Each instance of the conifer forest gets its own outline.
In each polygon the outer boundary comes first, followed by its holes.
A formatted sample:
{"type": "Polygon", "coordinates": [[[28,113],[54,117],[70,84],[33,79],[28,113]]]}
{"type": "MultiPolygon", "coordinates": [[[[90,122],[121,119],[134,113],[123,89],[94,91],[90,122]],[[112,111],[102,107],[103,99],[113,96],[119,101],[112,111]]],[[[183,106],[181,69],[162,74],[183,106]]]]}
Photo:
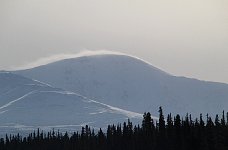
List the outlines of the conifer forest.
{"type": "Polygon", "coordinates": [[[41,131],[38,129],[26,137],[21,136],[20,134],[16,135],[7,135],[0,140],[0,150],[228,150],[228,114],[223,112],[220,116],[216,115],[214,119],[207,115],[204,118],[202,114],[197,118],[193,119],[190,114],[183,116],[177,115],[173,116],[170,113],[165,119],[161,106],[159,109],[159,120],[153,120],[150,113],[144,113],[143,117],[142,124],[138,125],[134,125],[130,120],[122,124],[110,125],[105,129],[94,130],[88,126],[82,127],[82,131],[76,131],[73,133],[61,133],[54,130],[49,132],[41,131]]]}

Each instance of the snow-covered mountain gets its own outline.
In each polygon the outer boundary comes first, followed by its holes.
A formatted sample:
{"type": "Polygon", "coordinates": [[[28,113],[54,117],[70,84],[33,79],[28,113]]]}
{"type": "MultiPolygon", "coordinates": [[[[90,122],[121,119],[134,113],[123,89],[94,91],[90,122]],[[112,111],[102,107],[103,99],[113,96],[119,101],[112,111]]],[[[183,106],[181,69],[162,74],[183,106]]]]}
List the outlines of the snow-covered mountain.
{"type": "Polygon", "coordinates": [[[60,88],[55,88],[48,84],[41,82],[37,80],[31,79],[18,75],[12,73],[4,72],[0,72],[0,137],[6,133],[26,133],[26,131],[30,132],[40,127],[43,130],[51,130],[52,128],[59,129],[63,131],[78,130],[83,126],[87,124],[95,128],[104,127],[109,124],[126,121],[127,117],[137,121],[141,120],[142,116],[141,114],[121,109],[102,103],[96,101],[76,93],[67,91],[60,88]]]}
{"type": "Polygon", "coordinates": [[[162,106],[166,112],[179,113],[183,115],[188,112],[198,116],[200,113],[209,114],[221,113],[222,110],[228,111],[228,84],[209,82],[186,78],[173,76],[160,70],[145,62],[137,58],[131,56],[106,54],[106,55],[85,56],[69,59],[67,59],[25,70],[15,71],[14,73],[30,78],[38,80],[59,88],[84,95],[87,97],[106,104],[130,111],[142,113],[146,111],[149,111],[156,115],[159,106],[162,106]]]}

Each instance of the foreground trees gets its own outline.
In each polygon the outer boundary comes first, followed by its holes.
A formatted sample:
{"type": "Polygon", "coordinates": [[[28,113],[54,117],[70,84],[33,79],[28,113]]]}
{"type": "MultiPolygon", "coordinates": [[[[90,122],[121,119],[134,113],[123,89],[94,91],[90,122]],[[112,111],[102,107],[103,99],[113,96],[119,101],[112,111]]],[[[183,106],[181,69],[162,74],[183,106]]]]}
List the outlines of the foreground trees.
{"type": "Polygon", "coordinates": [[[27,137],[22,137],[18,134],[13,136],[7,134],[5,138],[0,139],[0,150],[72,150],[194,150],[228,150],[228,115],[223,112],[221,119],[216,115],[214,122],[211,117],[207,115],[205,122],[201,114],[199,118],[192,120],[191,115],[187,114],[182,120],[179,114],[173,117],[172,114],[168,114],[166,121],[163,114],[162,108],[159,108],[159,120],[153,120],[150,113],[144,113],[143,118],[142,125],[138,125],[134,126],[130,120],[121,124],[108,126],[106,132],[101,129],[96,132],[87,126],[83,127],[80,133],[76,132],[72,134],[65,133],[61,133],[53,131],[46,133],[38,130],[27,137]]]}

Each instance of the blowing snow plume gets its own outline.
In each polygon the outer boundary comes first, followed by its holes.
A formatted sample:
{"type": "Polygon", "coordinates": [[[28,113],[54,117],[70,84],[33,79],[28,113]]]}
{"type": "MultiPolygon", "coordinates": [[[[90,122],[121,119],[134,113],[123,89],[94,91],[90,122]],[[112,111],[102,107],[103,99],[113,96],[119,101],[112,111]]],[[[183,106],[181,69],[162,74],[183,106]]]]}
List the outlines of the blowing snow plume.
{"type": "Polygon", "coordinates": [[[103,50],[95,51],[91,51],[87,50],[79,53],[65,53],[53,55],[46,57],[40,58],[37,60],[33,62],[28,62],[30,63],[17,67],[12,67],[11,71],[20,70],[30,69],[36,67],[44,65],[55,62],[61,60],[75,58],[86,56],[103,55],[109,54],[116,55],[126,55],[126,54],[118,52],[103,50]]]}

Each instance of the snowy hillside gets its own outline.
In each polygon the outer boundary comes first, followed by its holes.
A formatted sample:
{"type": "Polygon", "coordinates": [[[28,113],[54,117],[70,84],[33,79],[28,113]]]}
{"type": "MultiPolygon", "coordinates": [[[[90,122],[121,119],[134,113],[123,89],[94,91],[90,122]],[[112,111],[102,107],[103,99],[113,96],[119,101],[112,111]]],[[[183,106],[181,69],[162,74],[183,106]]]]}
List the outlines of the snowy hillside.
{"type": "Polygon", "coordinates": [[[212,114],[219,113],[223,110],[228,111],[228,84],[201,81],[194,79],[190,79],[182,77],[176,77],[164,72],[141,60],[133,57],[122,55],[106,55],[84,56],[76,58],[67,59],[30,69],[18,71],[14,72],[14,73],[22,75],[26,77],[36,79],[49,84],[53,86],[61,88],[68,91],[76,92],[103,103],[131,111],[143,113],[143,112],[148,111],[152,112],[153,114],[157,114],[158,107],[162,105],[166,112],[179,113],[185,115],[185,113],[190,112],[194,115],[198,115],[201,113],[210,113],[212,114]]]}
{"type": "Polygon", "coordinates": [[[127,117],[137,121],[141,120],[142,116],[141,114],[124,110],[89,99],[83,96],[76,93],[66,91],[59,88],[55,88],[49,85],[39,81],[30,79],[17,75],[11,73],[1,72],[0,75],[0,137],[6,133],[16,133],[18,132],[23,133],[30,132],[38,128],[45,130],[51,130],[52,128],[59,129],[65,131],[77,130],[83,126],[87,124],[91,126],[96,128],[101,127],[106,127],[107,124],[109,124],[126,121],[127,117]]]}

